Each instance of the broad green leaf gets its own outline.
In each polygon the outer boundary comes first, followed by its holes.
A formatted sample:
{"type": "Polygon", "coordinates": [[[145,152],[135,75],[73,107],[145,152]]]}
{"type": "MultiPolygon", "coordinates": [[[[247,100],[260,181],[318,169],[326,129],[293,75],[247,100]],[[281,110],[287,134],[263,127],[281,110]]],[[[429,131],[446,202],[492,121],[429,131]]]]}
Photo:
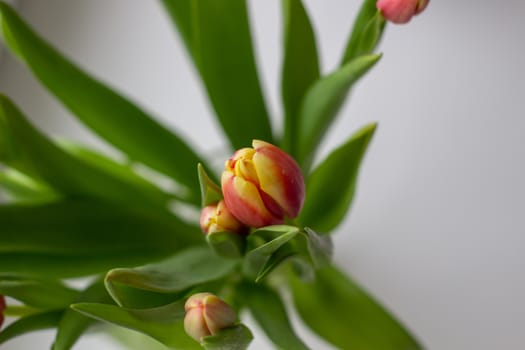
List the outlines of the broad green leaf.
{"type": "Polygon", "coordinates": [[[295,158],[298,126],[299,111],[301,102],[306,91],[319,77],[319,64],[315,37],[310,20],[301,0],[282,0],[284,47],[284,54],[281,78],[281,91],[285,117],[285,124],[283,142],[283,148],[295,158]]]}
{"type": "Polygon", "coordinates": [[[56,327],[62,315],[63,310],[53,310],[29,315],[19,319],[8,326],[0,332],[0,345],[6,342],[9,340],[27,333],[56,327]]]}
{"type": "Polygon", "coordinates": [[[243,300],[244,304],[249,308],[250,312],[269,338],[279,349],[294,350],[304,350],[309,349],[299,338],[291,326],[285,306],[278,293],[272,289],[262,284],[249,284],[247,283],[243,285],[239,295],[243,300]]]}
{"type": "Polygon", "coordinates": [[[218,255],[223,257],[233,259],[237,259],[242,257],[244,253],[246,244],[245,237],[237,233],[233,232],[214,232],[206,235],[206,239],[209,245],[214,251],[218,255]]]}
{"type": "Polygon", "coordinates": [[[183,319],[185,314],[184,307],[184,301],[180,301],[157,308],[141,309],[133,309],[120,307],[111,305],[91,303],[81,303],[72,305],[73,309],[83,314],[96,319],[118,325],[146,334],[172,349],[188,350],[201,348],[197,342],[187,336],[183,328],[183,319]]]}
{"type": "Polygon", "coordinates": [[[311,227],[318,232],[329,233],[341,223],[350,208],[355,192],[359,168],[368,145],[376,129],[376,123],[364,127],[357,132],[344,144],[332,152],[311,174],[307,180],[307,187],[306,200],[299,219],[302,224],[311,227]]]}
{"type": "Polygon", "coordinates": [[[191,287],[207,282],[213,281],[223,277],[232,271],[237,264],[234,260],[218,257],[209,247],[206,246],[190,248],[160,262],[137,268],[129,269],[120,268],[109,271],[105,278],[106,287],[115,301],[120,305],[128,307],[137,307],[144,301],[140,300],[130,300],[137,305],[129,305],[130,299],[128,295],[123,295],[122,291],[130,292],[129,290],[119,288],[118,284],[127,286],[128,288],[141,290],[164,294],[176,295],[176,293],[184,291],[191,287]],[[127,299],[128,303],[124,303],[127,299]]]}
{"type": "Polygon", "coordinates": [[[0,275],[0,295],[6,295],[18,300],[25,304],[36,308],[49,309],[56,309],[66,307],[75,300],[79,292],[66,286],[59,281],[34,278],[29,278],[10,275],[0,275]]]}
{"type": "Polygon", "coordinates": [[[167,257],[189,246],[203,242],[201,235],[197,228],[188,225],[169,215],[137,208],[120,206],[108,203],[77,200],[70,200],[44,205],[32,206],[12,205],[0,207],[0,273],[22,273],[41,276],[70,277],[86,275],[108,270],[116,266],[136,266],[167,257]]]}
{"type": "Polygon", "coordinates": [[[245,0],[214,1],[204,0],[164,0],[165,4],[182,35],[188,46],[196,67],[200,74],[219,121],[233,148],[237,149],[248,146],[254,138],[272,142],[272,131],[257,72],[252,43],[250,28],[245,0]],[[191,21],[187,18],[191,13],[191,21]]]}
{"type": "MultiPolygon", "coordinates": [[[[68,307],[62,316],[58,324],[57,331],[51,350],[70,350],[80,337],[95,321],[91,318],[85,316],[68,307]]],[[[74,302],[94,302],[107,303],[111,302],[111,299],[104,287],[104,285],[101,280],[96,280],[77,296],[74,302]]]]}
{"type": "Polygon", "coordinates": [[[335,118],[337,113],[342,105],[350,89],[356,81],[364,75],[379,59],[381,55],[368,55],[361,56],[351,61],[332,73],[320,79],[310,88],[305,96],[302,104],[299,131],[299,151],[297,159],[306,174],[309,169],[315,152],[319,143],[327,130],[335,118]]]}
{"type": "Polygon", "coordinates": [[[131,158],[172,177],[191,191],[189,200],[195,204],[199,202],[199,185],[193,169],[196,163],[203,162],[199,157],[182,138],[169,131],[138,107],[105,85],[90,76],[68,60],[37,35],[9,6],[1,1],[0,6],[3,27],[10,35],[7,44],[15,44],[14,49],[19,53],[38,79],[68,108],[86,125],[117,148],[123,151],[131,158]]]}
{"type": "Polygon", "coordinates": [[[200,185],[201,195],[201,206],[204,207],[219,202],[223,198],[221,189],[208,175],[205,170],[203,166],[199,162],[198,167],[198,176],[200,185]]]}
{"type": "Polygon", "coordinates": [[[205,350],[246,350],[253,338],[251,331],[247,327],[242,324],[237,325],[229,328],[223,329],[218,333],[216,335],[210,336],[204,338],[201,344],[205,350]]]}
{"type": "Polygon", "coordinates": [[[15,169],[8,168],[0,172],[0,189],[6,192],[9,197],[10,201],[29,203],[40,203],[53,201],[58,199],[59,195],[43,182],[33,178],[15,169]]]}
{"type": "Polygon", "coordinates": [[[342,66],[361,55],[371,53],[380,40],[385,25],[385,21],[381,18],[377,18],[378,11],[376,6],[377,0],[364,0],[354,22],[352,30],[348,39],[341,63],[342,66]]]}
{"type": "Polygon", "coordinates": [[[151,205],[161,209],[166,208],[166,198],[147,188],[138,187],[135,182],[123,177],[118,177],[113,174],[73,156],[57,146],[31,125],[14,104],[4,96],[0,95],[0,119],[3,126],[0,132],[0,138],[7,140],[9,152],[0,160],[11,166],[43,180],[65,195],[76,196],[97,197],[103,199],[118,201],[126,203],[137,202],[151,205]]]}
{"type": "Polygon", "coordinates": [[[422,348],[402,325],[353,281],[335,267],[331,266],[316,271],[316,278],[313,283],[305,283],[290,273],[290,283],[295,306],[304,322],[315,332],[338,348],[362,350],[416,350],[422,348]]]}

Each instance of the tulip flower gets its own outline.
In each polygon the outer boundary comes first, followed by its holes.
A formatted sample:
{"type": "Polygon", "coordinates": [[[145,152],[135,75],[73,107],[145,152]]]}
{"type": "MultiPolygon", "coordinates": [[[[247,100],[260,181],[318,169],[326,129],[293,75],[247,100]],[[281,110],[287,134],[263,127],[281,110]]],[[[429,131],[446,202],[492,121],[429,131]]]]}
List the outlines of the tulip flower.
{"type": "Polygon", "coordinates": [[[203,337],[217,334],[222,329],[233,326],[237,321],[237,315],[234,309],[218,297],[210,293],[198,293],[193,295],[186,301],[185,306],[186,314],[184,320],[184,328],[187,334],[200,343],[203,337]]]}
{"type": "Polygon", "coordinates": [[[6,307],[5,297],[2,295],[0,295],[0,329],[4,321],[4,311],[6,307]]]}
{"type": "Polygon", "coordinates": [[[218,232],[230,232],[243,233],[247,231],[246,227],[233,216],[228,209],[222,199],[218,204],[206,206],[202,209],[200,220],[200,225],[203,232],[207,234],[218,232]]]}
{"type": "Polygon", "coordinates": [[[378,0],[376,5],[385,19],[393,23],[399,24],[403,24],[409,22],[413,16],[418,14],[424,10],[428,4],[429,0],[378,0]]]}
{"type": "Polygon", "coordinates": [[[295,218],[299,213],[304,200],[305,189],[304,180],[299,167],[293,158],[277,147],[264,141],[254,140],[252,144],[253,148],[244,148],[236,151],[232,157],[226,161],[221,180],[222,189],[226,205],[230,211],[238,220],[251,227],[261,227],[274,224],[282,224],[286,218],[295,218]]]}

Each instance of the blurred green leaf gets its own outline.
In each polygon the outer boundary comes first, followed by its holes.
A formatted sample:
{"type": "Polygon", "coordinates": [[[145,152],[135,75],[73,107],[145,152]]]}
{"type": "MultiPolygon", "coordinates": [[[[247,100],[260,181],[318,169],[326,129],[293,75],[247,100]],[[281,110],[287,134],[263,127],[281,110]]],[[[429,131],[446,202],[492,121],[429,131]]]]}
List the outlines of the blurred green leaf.
{"type": "Polygon", "coordinates": [[[309,87],[319,78],[319,67],[318,56],[315,37],[310,20],[301,0],[282,0],[284,47],[284,54],[281,78],[281,89],[285,118],[285,124],[283,142],[283,148],[290,154],[295,157],[297,152],[295,148],[297,140],[298,122],[300,105],[304,95],[309,87]]]}
{"type": "Polygon", "coordinates": [[[18,300],[25,304],[36,308],[51,309],[65,308],[74,301],[79,292],[66,286],[59,281],[34,278],[29,278],[11,275],[0,275],[0,295],[6,295],[18,300]]]}
{"type": "Polygon", "coordinates": [[[214,251],[217,254],[226,258],[235,259],[241,258],[243,256],[245,249],[245,237],[235,232],[214,232],[206,235],[206,239],[209,245],[214,251]]]}
{"type": "Polygon", "coordinates": [[[200,185],[201,195],[201,206],[204,207],[219,202],[223,198],[222,193],[220,186],[215,183],[208,175],[205,170],[203,166],[199,162],[198,167],[198,176],[200,185]]]}
{"type": "Polygon", "coordinates": [[[44,203],[59,199],[59,195],[52,190],[48,185],[21,172],[15,169],[8,168],[0,172],[0,189],[5,192],[10,197],[10,201],[29,203],[44,203]]]}
{"type": "Polygon", "coordinates": [[[187,46],[204,83],[209,97],[222,127],[228,137],[233,148],[238,149],[251,144],[252,139],[259,139],[272,142],[272,131],[259,80],[253,50],[250,28],[245,0],[214,1],[206,0],[164,0],[164,4],[178,28],[187,46]]]}
{"type": "Polygon", "coordinates": [[[277,292],[270,288],[262,284],[252,284],[244,283],[239,294],[257,322],[262,328],[268,337],[279,349],[294,350],[305,350],[309,349],[295,333],[290,323],[285,306],[277,292]]]}
{"type": "Polygon", "coordinates": [[[318,80],[308,91],[303,101],[301,111],[301,119],[299,131],[299,151],[297,160],[302,167],[304,172],[307,173],[310,167],[316,149],[322,138],[336,116],[346,97],[350,89],[356,81],[360,78],[380,59],[381,55],[368,55],[358,57],[332,73],[318,80]]]}
{"type": "Polygon", "coordinates": [[[361,55],[371,53],[380,40],[385,25],[385,21],[381,18],[377,18],[378,10],[376,6],[377,0],[364,0],[360,9],[355,19],[352,30],[348,39],[341,63],[341,67],[361,55]]]}
{"type": "Polygon", "coordinates": [[[0,332],[0,345],[16,337],[27,333],[56,327],[62,315],[63,310],[53,310],[29,315],[21,318],[12,323],[0,332]]]}
{"type": "Polygon", "coordinates": [[[169,131],[138,107],[106,86],[91,77],[60,54],[29,28],[7,3],[0,2],[0,11],[3,27],[9,34],[7,44],[21,55],[38,79],[68,108],[85,124],[116,147],[128,154],[131,159],[142,162],[152,168],[172,177],[191,191],[189,201],[199,204],[199,185],[194,173],[195,164],[203,162],[192,149],[178,136],[169,131]]]}
{"type": "Polygon", "coordinates": [[[353,281],[335,267],[331,266],[316,271],[316,280],[312,283],[305,283],[290,273],[290,283],[295,305],[302,319],[312,330],[334,345],[342,349],[375,350],[412,350],[421,349],[417,342],[400,323],[396,320],[353,281]]]}
{"type": "Polygon", "coordinates": [[[91,303],[83,303],[71,305],[73,309],[87,316],[103,321],[115,324],[146,334],[172,349],[188,350],[195,349],[201,349],[198,343],[186,335],[183,326],[183,319],[185,314],[184,307],[184,301],[180,301],[160,307],[145,309],[133,309],[120,307],[111,305],[91,303]]]}
{"type": "Polygon", "coordinates": [[[307,247],[308,253],[313,264],[315,268],[322,267],[331,263],[331,260],[333,252],[333,244],[330,236],[321,236],[311,229],[306,227],[303,234],[306,239],[307,243],[307,247]]]}
{"type": "Polygon", "coordinates": [[[126,177],[118,177],[102,168],[96,167],[66,152],[52,142],[30,124],[18,109],[7,97],[0,95],[0,123],[4,125],[0,132],[0,138],[7,140],[9,153],[4,155],[1,161],[30,175],[44,180],[65,195],[95,197],[127,203],[132,202],[146,203],[159,209],[166,209],[166,198],[157,191],[137,186],[136,181],[132,181],[126,177]]]}
{"type": "Polygon", "coordinates": [[[203,243],[202,235],[196,227],[190,226],[169,215],[132,207],[122,207],[109,203],[74,200],[69,200],[50,204],[34,206],[10,205],[0,207],[0,272],[61,277],[71,277],[96,273],[118,266],[135,266],[164,258],[191,245],[203,243]]]}
{"type": "MultiPolygon", "coordinates": [[[[51,348],[53,350],[70,350],[80,337],[94,322],[94,320],[79,313],[68,307],[63,314],[58,324],[57,331],[54,342],[51,348]]],[[[102,280],[96,280],[91,284],[75,298],[74,302],[96,302],[107,303],[111,302],[111,299],[104,287],[102,280]]]]}
{"type": "Polygon", "coordinates": [[[347,214],[351,205],[355,192],[359,168],[369,143],[374,134],[377,125],[373,123],[365,126],[351,136],[347,142],[332,152],[311,174],[307,180],[307,187],[306,200],[300,215],[299,220],[302,224],[311,227],[317,231],[325,233],[329,233],[338,226],[347,214]]]}
{"type": "Polygon", "coordinates": [[[201,344],[206,350],[243,350],[247,349],[249,345],[253,338],[251,331],[247,327],[242,324],[238,324],[238,325],[231,327],[223,329],[218,333],[216,335],[210,336],[204,338],[201,344]]]}
{"type": "Polygon", "coordinates": [[[191,248],[184,250],[173,256],[160,262],[137,268],[129,269],[120,268],[109,271],[105,278],[106,287],[115,301],[120,305],[128,307],[142,307],[147,300],[130,300],[129,295],[123,295],[130,290],[119,288],[118,284],[127,286],[129,288],[142,290],[165,294],[174,294],[185,290],[193,286],[222,278],[233,270],[237,263],[232,260],[219,257],[207,246],[191,248]]]}

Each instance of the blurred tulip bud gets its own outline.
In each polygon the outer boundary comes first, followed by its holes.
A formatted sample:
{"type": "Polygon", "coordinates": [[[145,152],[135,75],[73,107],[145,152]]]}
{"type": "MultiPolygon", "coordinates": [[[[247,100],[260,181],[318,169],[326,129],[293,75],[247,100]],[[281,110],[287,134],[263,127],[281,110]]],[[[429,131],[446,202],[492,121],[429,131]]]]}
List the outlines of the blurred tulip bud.
{"type": "Polygon", "coordinates": [[[218,297],[210,293],[197,293],[192,296],[186,301],[185,306],[186,314],[184,320],[184,328],[187,334],[200,343],[203,337],[214,335],[222,329],[233,326],[237,321],[237,316],[234,309],[218,297]]]}
{"type": "Polygon", "coordinates": [[[378,0],[376,5],[385,19],[391,22],[398,24],[403,24],[409,22],[413,16],[418,14],[424,10],[428,4],[429,0],[378,0]]]}
{"type": "Polygon", "coordinates": [[[252,144],[253,148],[244,148],[236,151],[232,157],[226,161],[225,168],[221,180],[223,194],[226,205],[234,216],[249,227],[261,227],[269,225],[283,223],[285,218],[295,218],[299,213],[304,200],[305,189],[304,180],[299,167],[293,158],[277,147],[264,141],[254,140],[252,144]]]}
{"type": "Polygon", "coordinates": [[[0,329],[4,321],[4,311],[6,307],[5,297],[2,295],[0,295],[0,329]]]}
{"type": "Polygon", "coordinates": [[[206,206],[202,210],[200,220],[200,225],[203,232],[207,234],[218,232],[230,232],[243,233],[247,231],[247,228],[232,215],[222,200],[218,204],[206,206]]]}

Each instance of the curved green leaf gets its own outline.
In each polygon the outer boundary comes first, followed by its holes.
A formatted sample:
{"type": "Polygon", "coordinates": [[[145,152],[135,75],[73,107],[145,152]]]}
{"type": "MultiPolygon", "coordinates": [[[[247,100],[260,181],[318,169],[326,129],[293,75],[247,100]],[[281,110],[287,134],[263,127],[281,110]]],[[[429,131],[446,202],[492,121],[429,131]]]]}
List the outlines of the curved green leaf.
{"type": "Polygon", "coordinates": [[[245,0],[214,1],[200,0],[163,0],[166,7],[186,42],[195,64],[200,74],[219,121],[231,144],[236,149],[245,147],[251,143],[252,139],[261,139],[272,143],[272,131],[259,80],[253,51],[250,28],[245,0]]]}
{"type": "Polygon", "coordinates": [[[33,278],[28,278],[16,276],[0,275],[0,295],[5,295],[16,299],[27,305],[37,308],[50,309],[56,309],[66,307],[74,301],[79,292],[66,286],[60,282],[53,280],[48,280],[33,278]]]}
{"type": "Polygon", "coordinates": [[[81,303],[72,305],[73,309],[83,314],[96,319],[118,325],[146,334],[172,349],[188,350],[195,349],[201,349],[200,345],[188,336],[185,332],[183,326],[183,319],[185,314],[184,307],[184,301],[180,301],[160,307],[145,309],[133,309],[120,307],[111,305],[91,303],[81,303]]]}
{"type": "Polygon", "coordinates": [[[70,200],[45,205],[31,206],[13,205],[0,207],[0,272],[67,277],[78,276],[100,272],[118,266],[135,266],[161,259],[189,246],[203,242],[202,235],[197,228],[187,225],[172,216],[133,207],[120,207],[110,203],[70,200]]]}
{"type": "Polygon", "coordinates": [[[307,180],[307,187],[306,200],[298,220],[303,224],[321,232],[328,233],[338,226],[347,214],[352,202],[355,192],[357,179],[360,165],[368,145],[375,131],[377,125],[373,123],[364,127],[357,132],[344,144],[332,152],[311,174],[307,180]]]}
{"type": "Polygon", "coordinates": [[[304,282],[290,273],[290,283],[295,305],[303,321],[315,332],[334,345],[342,349],[371,350],[418,350],[422,348],[406,329],[354,282],[335,267],[330,266],[316,271],[316,280],[311,283],[304,282]]]}
{"type": "Polygon", "coordinates": [[[18,109],[7,97],[0,95],[0,123],[3,127],[0,131],[0,138],[4,140],[8,150],[0,160],[11,166],[43,180],[65,195],[95,197],[127,203],[132,202],[144,203],[165,210],[166,206],[166,197],[159,191],[153,191],[149,188],[137,186],[136,181],[132,181],[127,177],[117,176],[100,167],[96,167],[66,152],[46,138],[43,134],[33,127],[18,109]]]}
{"type": "MultiPolygon", "coordinates": [[[[51,348],[53,350],[70,350],[80,337],[94,322],[94,320],[79,313],[68,307],[63,314],[58,324],[57,331],[54,342],[51,348]]],[[[101,280],[96,280],[77,296],[74,301],[77,302],[96,302],[107,303],[111,302],[111,298],[106,291],[101,280]]]]}
{"type": "Polygon", "coordinates": [[[115,301],[120,305],[128,307],[142,307],[148,300],[138,300],[129,294],[134,292],[128,289],[136,289],[163,294],[176,295],[177,292],[182,292],[193,286],[219,279],[230,273],[237,264],[234,260],[225,259],[217,256],[208,246],[190,248],[160,262],[133,269],[120,268],[109,271],[105,278],[106,287],[115,301]],[[121,289],[123,284],[127,289],[121,289]]]}
{"type": "Polygon", "coordinates": [[[223,329],[215,335],[206,337],[203,340],[201,344],[205,350],[246,350],[251,342],[253,338],[251,331],[243,324],[238,324],[238,325],[231,327],[223,329]]]}
{"type": "Polygon", "coordinates": [[[371,53],[380,40],[385,24],[382,16],[378,16],[378,11],[376,6],[377,0],[364,0],[354,22],[353,27],[347,42],[341,62],[341,66],[342,66],[361,55],[371,53]]]}
{"type": "Polygon", "coordinates": [[[315,151],[322,138],[336,116],[339,109],[342,105],[350,89],[356,81],[360,78],[380,59],[381,55],[368,55],[358,57],[332,73],[318,80],[308,91],[302,103],[299,133],[299,151],[297,159],[306,174],[308,169],[309,170],[315,151]]]}
{"type": "Polygon", "coordinates": [[[282,143],[284,149],[290,154],[295,157],[296,153],[296,147],[299,118],[299,113],[300,105],[304,95],[309,87],[319,78],[319,64],[315,36],[309,19],[301,0],[282,0],[282,6],[284,29],[284,54],[281,78],[281,89],[285,118],[285,122],[284,135],[282,143]]]}
{"type": "Polygon", "coordinates": [[[279,349],[294,350],[305,350],[309,349],[295,333],[290,323],[285,306],[277,292],[262,284],[247,284],[242,284],[242,288],[239,294],[257,322],[262,328],[268,337],[279,349]]]}
{"type": "Polygon", "coordinates": [[[69,61],[48,44],[27,26],[11,7],[0,1],[3,28],[8,30],[11,39],[6,44],[15,44],[17,50],[39,80],[68,108],[86,125],[129,156],[133,160],[139,161],[175,179],[191,191],[189,200],[197,205],[199,201],[199,185],[194,172],[194,166],[202,161],[192,149],[178,136],[169,131],[134,104],[90,76],[69,61]]]}
{"type": "Polygon", "coordinates": [[[10,201],[29,203],[42,203],[59,199],[59,195],[52,190],[48,185],[21,172],[15,169],[8,168],[0,172],[0,189],[6,192],[10,201]]]}
{"type": "Polygon", "coordinates": [[[52,328],[56,327],[63,313],[63,310],[52,310],[54,311],[49,311],[26,316],[19,319],[8,326],[0,332],[0,345],[11,339],[24,334],[35,331],[52,328]]]}

